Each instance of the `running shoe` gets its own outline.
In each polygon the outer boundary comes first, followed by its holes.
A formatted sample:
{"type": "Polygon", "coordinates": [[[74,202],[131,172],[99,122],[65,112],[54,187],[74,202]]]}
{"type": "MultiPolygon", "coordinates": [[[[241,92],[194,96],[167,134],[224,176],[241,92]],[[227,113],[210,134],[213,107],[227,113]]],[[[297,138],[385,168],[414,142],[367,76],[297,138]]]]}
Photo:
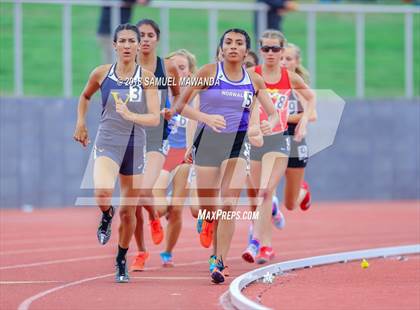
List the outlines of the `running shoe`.
{"type": "Polygon", "coordinates": [[[224,276],[223,271],[225,268],[222,260],[221,258],[217,260],[216,264],[211,273],[212,282],[217,284],[222,283],[223,283],[225,279],[225,274],[224,276]]]}
{"type": "Polygon", "coordinates": [[[150,221],[150,226],[152,239],[153,243],[157,245],[161,243],[163,239],[164,235],[162,226],[161,225],[159,217],[157,216],[155,219],[150,221]]]}
{"type": "Polygon", "coordinates": [[[100,244],[105,245],[109,240],[111,236],[111,228],[112,220],[115,210],[113,206],[111,206],[108,212],[109,215],[102,214],[102,218],[97,230],[97,238],[100,244]]]}
{"type": "Polygon", "coordinates": [[[203,221],[202,228],[202,230],[200,234],[200,242],[203,247],[208,248],[211,246],[213,238],[214,221],[210,223],[206,221],[203,221]]]}
{"type": "Polygon", "coordinates": [[[198,217],[196,225],[197,233],[200,234],[202,230],[202,228],[203,220],[199,218],[198,217]]]}
{"type": "Polygon", "coordinates": [[[174,264],[172,258],[172,254],[168,252],[161,252],[160,255],[163,267],[174,267],[174,264]]]}
{"type": "Polygon", "coordinates": [[[242,257],[246,262],[253,263],[255,262],[255,257],[257,256],[259,249],[259,245],[258,241],[254,240],[251,240],[246,250],[243,252],[242,257]]]}
{"type": "Polygon", "coordinates": [[[125,283],[129,282],[129,276],[126,261],[126,259],[124,259],[120,261],[117,260],[116,263],[116,272],[115,279],[117,283],[125,283]]]}
{"type": "Polygon", "coordinates": [[[135,258],[133,263],[131,266],[130,270],[133,271],[143,271],[145,262],[149,257],[149,253],[147,252],[139,252],[135,258]]]}
{"type": "Polygon", "coordinates": [[[272,201],[272,222],[274,226],[278,229],[283,229],[286,223],[285,218],[279,207],[279,202],[277,197],[275,196],[273,196],[272,201]]]}
{"type": "Polygon", "coordinates": [[[300,206],[301,210],[305,211],[309,209],[311,205],[311,195],[309,186],[307,182],[305,181],[303,181],[301,186],[301,190],[302,189],[306,191],[306,193],[303,199],[300,204],[300,206]]]}
{"type": "Polygon", "coordinates": [[[262,247],[261,248],[259,254],[256,259],[256,262],[259,264],[264,264],[273,259],[275,255],[274,251],[273,251],[272,247],[268,247],[264,246],[262,247]]]}
{"type": "Polygon", "coordinates": [[[248,230],[248,244],[252,241],[253,237],[253,222],[251,222],[251,223],[248,230]]]}
{"type": "Polygon", "coordinates": [[[209,265],[209,269],[210,273],[211,273],[215,266],[217,261],[217,256],[215,255],[211,255],[208,261],[209,265]]]}

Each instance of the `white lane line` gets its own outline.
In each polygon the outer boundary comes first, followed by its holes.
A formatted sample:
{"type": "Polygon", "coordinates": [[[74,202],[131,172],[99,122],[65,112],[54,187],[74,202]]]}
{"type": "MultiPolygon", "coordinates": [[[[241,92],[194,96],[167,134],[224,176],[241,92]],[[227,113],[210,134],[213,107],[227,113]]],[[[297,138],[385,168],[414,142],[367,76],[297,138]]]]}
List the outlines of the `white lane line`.
{"type": "Polygon", "coordinates": [[[25,310],[29,309],[29,306],[36,300],[56,291],[69,287],[81,284],[87,282],[109,277],[115,274],[112,273],[111,274],[107,274],[94,277],[87,278],[72,282],[59,286],[53,288],[39,293],[30,297],[25,300],[18,306],[18,310],[25,310]]]}
{"type": "MultiPolygon", "coordinates": [[[[0,256],[11,255],[23,254],[30,253],[37,253],[53,251],[62,251],[76,249],[86,249],[98,247],[101,247],[97,244],[91,246],[92,242],[86,243],[90,245],[80,245],[80,243],[77,245],[73,245],[66,247],[37,248],[6,251],[1,250],[1,247],[0,248],[0,256]]],[[[397,241],[401,240],[401,236],[393,234],[392,236],[386,236],[386,240],[390,243],[393,239],[397,241]]],[[[384,235],[379,233],[376,239],[371,235],[369,241],[384,240],[384,235]]],[[[310,236],[306,235],[299,238],[293,239],[297,242],[301,240],[306,240],[310,236]]],[[[349,239],[352,239],[356,236],[352,235],[354,236],[348,237],[344,236],[339,239],[342,241],[349,239]]],[[[33,239],[27,242],[33,244],[38,244],[40,240],[33,239]]],[[[56,241],[60,240],[65,241],[70,241],[63,239],[45,239],[45,242],[51,242],[51,240],[56,241]]],[[[316,241],[329,240],[329,237],[327,238],[322,237],[317,239],[316,241]]],[[[113,241],[113,243],[110,243],[111,246],[116,245],[116,241],[113,241]]],[[[177,245],[185,245],[185,242],[181,242],[177,245]]],[[[0,245],[3,246],[3,242],[0,240],[0,245]]],[[[86,238],[83,238],[82,241],[86,241],[86,238]]],[[[408,235],[405,232],[404,236],[408,235]]],[[[75,242],[78,239],[74,239],[75,242]]]]}
{"type": "MultiPolygon", "coordinates": [[[[54,260],[41,262],[24,264],[6,266],[0,267],[0,270],[6,270],[24,268],[28,268],[49,265],[56,264],[69,263],[85,261],[96,260],[101,259],[114,258],[115,254],[110,255],[105,255],[91,256],[81,257],[66,259],[54,260]]],[[[177,253],[195,251],[197,250],[198,246],[190,247],[178,249],[176,251],[177,253]]],[[[158,254],[162,251],[150,251],[149,254],[158,254]]],[[[130,256],[134,256],[136,252],[132,252],[127,255],[130,256]]],[[[177,264],[177,266],[181,266],[183,264],[177,264]]]]}
{"type": "MultiPolygon", "coordinates": [[[[56,247],[37,248],[29,249],[16,250],[8,251],[4,251],[0,250],[0,256],[5,255],[25,254],[28,253],[37,253],[55,251],[61,251],[70,250],[77,249],[75,250],[82,249],[99,248],[103,247],[96,242],[94,243],[96,244],[91,244],[94,242],[89,242],[88,245],[76,245],[56,247]]],[[[116,246],[118,242],[114,241],[110,242],[106,245],[109,246],[116,246]]],[[[186,245],[187,242],[182,242],[182,241],[176,244],[180,245],[186,245]]],[[[36,240],[32,241],[31,240],[31,244],[36,244],[39,242],[36,240]]],[[[79,239],[86,241],[86,238],[82,238],[84,239],[79,239]]],[[[57,240],[61,240],[63,239],[59,239],[57,240]]]]}
{"type": "MultiPolygon", "coordinates": [[[[60,290],[63,289],[88,282],[113,276],[115,274],[113,273],[110,274],[100,275],[99,276],[87,278],[61,285],[45,291],[41,292],[26,299],[18,306],[17,310],[28,310],[31,304],[35,301],[47,295],[60,290]]],[[[194,265],[207,264],[207,261],[195,261],[188,263],[182,263],[176,265],[178,266],[189,266],[194,265]]],[[[146,270],[155,270],[163,268],[159,266],[160,267],[152,267],[146,270]]],[[[239,257],[234,259],[240,259],[239,257]]],[[[209,279],[211,278],[206,278],[209,279]]]]}
{"type": "Polygon", "coordinates": [[[116,255],[101,255],[99,256],[92,256],[77,258],[66,259],[56,260],[47,261],[35,263],[23,264],[7,266],[0,267],[0,270],[6,270],[24,268],[28,268],[42,266],[55,264],[68,263],[85,261],[101,259],[114,257],[116,255]]]}
{"type": "MultiPolygon", "coordinates": [[[[50,265],[59,264],[88,261],[93,260],[114,258],[116,256],[113,254],[111,255],[100,255],[94,256],[78,257],[74,258],[53,260],[40,262],[13,265],[5,266],[0,267],[0,270],[8,270],[24,268],[29,268],[50,265]]],[[[332,247],[322,248],[317,247],[313,249],[301,250],[285,251],[281,252],[281,256],[293,254],[298,254],[313,253],[313,251],[325,251],[329,252],[338,250],[342,251],[346,249],[345,245],[333,248],[332,247]]],[[[197,247],[190,247],[177,249],[176,252],[184,252],[195,251],[202,248],[197,247]]],[[[243,248],[243,245],[232,245],[231,249],[243,248]]],[[[150,251],[149,254],[158,254],[162,251],[150,251]]],[[[135,252],[131,252],[127,255],[131,256],[135,255],[135,252]]],[[[179,266],[179,264],[176,265],[179,266]]]]}
{"type": "Polygon", "coordinates": [[[40,284],[57,283],[62,283],[66,281],[53,281],[55,280],[48,281],[50,280],[44,281],[40,280],[38,281],[0,281],[0,285],[6,285],[23,284],[40,284]]]}
{"type": "MultiPolygon", "coordinates": [[[[18,306],[18,310],[28,310],[31,304],[35,301],[47,295],[62,289],[73,286],[96,280],[106,278],[114,275],[114,272],[109,274],[101,275],[94,277],[87,278],[61,285],[51,289],[41,292],[26,299],[18,306]]],[[[195,261],[188,263],[180,263],[176,264],[177,267],[197,265],[208,264],[208,261],[195,261]]],[[[148,271],[161,269],[164,268],[160,266],[158,267],[153,267],[147,268],[144,270],[148,271]]],[[[234,257],[229,259],[229,261],[237,260],[241,260],[241,257],[234,257]]],[[[180,249],[177,251],[186,250],[186,248],[180,249]]],[[[196,250],[196,247],[193,249],[196,250]]],[[[331,248],[327,250],[331,250],[331,248]]]]}
{"type": "MultiPolygon", "coordinates": [[[[400,246],[381,248],[376,248],[356,251],[336,253],[332,254],[292,260],[278,263],[262,267],[243,274],[233,280],[229,287],[229,293],[231,304],[236,308],[241,310],[244,309],[266,310],[270,309],[249,299],[244,295],[242,294],[242,290],[248,285],[253,282],[264,277],[267,274],[280,274],[285,271],[323,265],[338,263],[344,261],[351,261],[356,260],[391,256],[409,254],[416,254],[420,253],[420,244],[413,244],[415,245],[400,246]]],[[[219,297],[219,303],[221,300],[219,297]]]]}
{"type": "MultiPolygon", "coordinates": [[[[98,244],[95,239],[95,242],[92,241],[88,243],[85,241],[86,245],[75,245],[55,247],[51,247],[37,248],[17,250],[5,251],[0,250],[0,256],[31,253],[38,253],[47,252],[72,250],[85,249],[104,248],[98,244]]],[[[106,246],[117,246],[117,240],[111,241],[106,246]]],[[[190,242],[181,241],[176,245],[183,246],[189,244],[190,242]]],[[[32,244],[37,244],[37,241],[31,241],[32,244]]],[[[82,240],[86,241],[86,237],[82,240]]]]}
{"type": "Polygon", "coordinates": [[[70,238],[60,238],[62,237],[56,238],[52,238],[54,237],[48,238],[44,238],[24,239],[14,240],[6,239],[2,237],[2,241],[1,239],[0,242],[2,246],[11,244],[14,245],[30,244],[47,243],[59,242],[60,243],[66,242],[81,241],[86,241],[86,236],[73,236],[70,238]]]}
{"type": "MultiPolygon", "coordinates": [[[[0,251],[0,256],[12,255],[21,254],[33,253],[52,252],[57,251],[76,250],[100,248],[98,244],[94,245],[80,246],[57,247],[43,248],[41,248],[20,250],[1,252],[0,251]]],[[[113,245],[117,245],[115,244],[110,244],[113,245]]]]}

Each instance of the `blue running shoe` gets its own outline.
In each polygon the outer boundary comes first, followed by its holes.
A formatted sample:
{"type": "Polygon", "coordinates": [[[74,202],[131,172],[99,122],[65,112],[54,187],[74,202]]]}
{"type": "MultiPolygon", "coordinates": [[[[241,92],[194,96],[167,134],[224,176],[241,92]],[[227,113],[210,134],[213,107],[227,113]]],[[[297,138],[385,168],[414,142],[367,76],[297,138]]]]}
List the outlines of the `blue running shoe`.
{"type": "Polygon", "coordinates": [[[224,268],[223,260],[221,258],[217,260],[216,264],[211,273],[212,282],[216,284],[223,283],[225,280],[225,276],[223,272],[224,268]]]}
{"type": "Polygon", "coordinates": [[[198,235],[199,234],[201,234],[203,221],[203,220],[199,218],[198,217],[196,227],[198,235]]]}
{"type": "Polygon", "coordinates": [[[212,272],[216,265],[217,257],[216,255],[211,255],[208,261],[209,263],[209,269],[210,273],[212,272]]]}
{"type": "Polygon", "coordinates": [[[100,244],[105,245],[109,240],[111,236],[111,228],[112,220],[115,210],[113,206],[109,206],[111,207],[107,213],[109,214],[102,214],[101,222],[100,223],[97,230],[97,238],[100,244]]]}
{"type": "Polygon", "coordinates": [[[248,244],[252,241],[253,237],[253,222],[251,222],[251,223],[248,230],[248,244]]]}
{"type": "Polygon", "coordinates": [[[249,244],[246,250],[243,252],[242,257],[245,261],[250,263],[254,263],[256,257],[259,252],[259,247],[260,245],[258,240],[253,239],[249,244]]]}
{"type": "Polygon", "coordinates": [[[278,198],[275,196],[273,196],[272,201],[272,221],[274,226],[278,229],[282,229],[285,227],[286,221],[284,216],[282,212],[280,211],[278,198]]]}
{"type": "Polygon", "coordinates": [[[173,267],[174,265],[172,258],[172,254],[168,252],[161,252],[160,255],[163,267],[173,267]]]}
{"type": "Polygon", "coordinates": [[[125,259],[118,261],[117,259],[116,263],[115,268],[116,266],[116,272],[115,279],[117,283],[125,283],[129,282],[129,277],[127,265],[125,259]]]}

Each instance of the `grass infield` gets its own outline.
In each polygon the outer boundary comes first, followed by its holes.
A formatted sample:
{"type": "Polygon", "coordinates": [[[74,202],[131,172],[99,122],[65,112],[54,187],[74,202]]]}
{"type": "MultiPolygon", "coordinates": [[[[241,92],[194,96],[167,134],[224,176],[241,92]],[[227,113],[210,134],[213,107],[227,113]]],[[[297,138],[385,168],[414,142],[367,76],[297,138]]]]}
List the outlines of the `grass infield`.
{"type": "MultiPolygon", "coordinates": [[[[23,4],[23,57],[24,95],[29,96],[63,96],[62,69],[62,9],[60,5],[45,5],[23,4]]],[[[365,91],[367,97],[395,97],[404,96],[404,14],[367,14],[366,18],[365,91]]],[[[351,14],[325,14],[317,14],[317,88],[332,89],[339,95],[345,97],[355,97],[355,16],[351,14]]],[[[73,95],[78,96],[84,85],[91,70],[101,63],[100,48],[96,38],[96,31],[99,15],[99,7],[74,6],[72,12],[72,54],[73,76],[73,95]]],[[[170,10],[170,51],[185,47],[196,55],[200,66],[209,61],[207,37],[208,27],[208,19],[206,10],[170,10]]],[[[13,95],[13,63],[14,59],[13,46],[13,5],[0,3],[0,95],[13,95]]],[[[284,25],[284,32],[288,40],[300,46],[302,50],[304,65],[306,61],[306,14],[297,12],[286,14],[284,25]]],[[[220,36],[226,28],[239,27],[248,31],[253,39],[253,14],[244,12],[219,11],[218,32],[220,36]]],[[[420,15],[414,15],[414,96],[420,96],[420,15]]],[[[136,7],[133,16],[132,23],[144,17],[155,19],[159,24],[159,10],[147,7],[136,7]]]]}

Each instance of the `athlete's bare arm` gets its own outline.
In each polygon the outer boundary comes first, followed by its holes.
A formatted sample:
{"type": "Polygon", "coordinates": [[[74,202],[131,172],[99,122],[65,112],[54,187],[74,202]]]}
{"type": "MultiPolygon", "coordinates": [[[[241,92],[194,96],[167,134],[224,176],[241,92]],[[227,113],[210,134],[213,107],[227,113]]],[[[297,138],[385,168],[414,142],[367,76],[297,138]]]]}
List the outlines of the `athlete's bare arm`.
{"type": "MultiPolygon", "coordinates": [[[[191,148],[192,145],[194,141],[193,141],[197,126],[197,121],[189,119],[187,123],[186,134],[186,141],[187,149],[191,148]]],[[[200,107],[199,96],[196,96],[193,100],[192,104],[192,108],[198,111],[199,111],[200,107]]]]}
{"type": "Polygon", "coordinates": [[[202,122],[206,124],[214,130],[214,131],[219,132],[226,127],[226,123],[223,116],[219,115],[212,115],[200,112],[192,108],[187,104],[200,92],[198,91],[208,88],[210,85],[210,78],[214,77],[216,72],[216,64],[207,64],[200,69],[195,76],[196,80],[201,80],[206,83],[198,85],[189,86],[184,90],[179,98],[170,109],[166,109],[164,112],[165,117],[168,121],[175,113],[179,113],[188,118],[194,120],[202,122]]]}
{"type": "MultiPolygon", "coordinates": [[[[299,114],[295,114],[289,115],[288,122],[295,124],[297,124],[300,120],[303,114],[304,113],[297,113],[299,114]]],[[[309,118],[309,122],[314,122],[316,121],[318,117],[316,109],[316,101],[315,103],[315,107],[310,117],[309,118]]],[[[295,96],[296,95],[298,100],[302,105],[304,107],[307,105],[306,101],[302,96],[302,95],[297,92],[295,92],[295,96]]]]}
{"type": "MultiPolygon", "coordinates": [[[[248,130],[248,136],[250,141],[252,145],[259,147],[263,146],[263,136],[260,127],[260,122],[259,109],[260,109],[258,101],[256,101],[252,109],[250,118],[250,122],[248,130]]],[[[247,72],[250,74],[255,71],[255,66],[249,68],[247,68],[247,72]]]]}
{"type": "Polygon", "coordinates": [[[302,104],[304,111],[301,116],[297,126],[295,130],[294,140],[300,142],[306,134],[306,130],[307,124],[310,118],[314,115],[315,111],[315,95],[314,93],[298,74],[288,71],[289,77],[290,82],[293,89],[297,92],[298,96],[300,96],[305,100],[302,100],[302,104]]]}
{"type": "Polygon", "coordinates": [[[105,78],[110,69],[111,65],[108,64],[99,66],[92,71],[89,77],[88,81],[79,98],[77,114],[77,119],[75,131],[73,136],[74,140],[80,142],[85,148],[90,142],[88,135],[88,131],[86,125],[86,115],[88,110],[88,106],[91,98],[100,87],[101,84],[105,78]]]}
{"type": "Polygon", "coordinates": [[[167,69],[168,76],[172,78],[174,82],[170,84],[170,86],[173,98],[173,102],[177,101],[180,94],[180,79],[178,71],[172,59],[166,59],[164,60],[166,71],[167,69]]]}
{"type": "Polygon", "coordinates": [[[279,117],[275,110],[270,97],[266,89],[265,83],[262,77],[254,72],[247,70],[250,76],[256,91],[256,97],[266,112],[268,116],[268,121],[262,121],[260,125],[263,134],[270,134],[272,130],[276,125],[279,121],[279,117]]]}
{"type": "Polygon", "coordinates": [[[253,106],[251,113],[249,126],[248,131],[248,137],[251,144],[257,147],[262,147],[264,142],[262,133],[260,127],[259,105],[259,104],[258,100],[253,106]]]}

